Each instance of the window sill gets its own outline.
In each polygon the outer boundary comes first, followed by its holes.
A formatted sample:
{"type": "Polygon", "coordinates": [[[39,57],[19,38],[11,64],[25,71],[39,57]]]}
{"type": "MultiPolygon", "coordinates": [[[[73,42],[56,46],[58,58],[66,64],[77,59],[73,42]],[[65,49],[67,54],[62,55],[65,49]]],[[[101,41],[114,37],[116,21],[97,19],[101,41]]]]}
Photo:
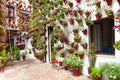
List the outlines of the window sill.
{"type": "Polygon", "coordinates": [[[96,54],[97,57],[101,57],[108,58],[115,58],[115,55],[111,55],[101,54],[96,54]]]}

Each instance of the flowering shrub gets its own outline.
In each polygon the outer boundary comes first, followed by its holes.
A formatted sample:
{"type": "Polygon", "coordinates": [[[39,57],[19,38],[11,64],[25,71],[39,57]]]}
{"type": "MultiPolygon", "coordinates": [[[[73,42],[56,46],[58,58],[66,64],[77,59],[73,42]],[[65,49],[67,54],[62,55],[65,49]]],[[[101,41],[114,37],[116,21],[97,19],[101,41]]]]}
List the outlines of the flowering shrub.
{"type": "Polygon", "coordinates": [[[118,24],[114,26],[113,29],[117,29],[118,32],[120,32],[120,10],[119,8],[116,14],[116,18],[115,18],[117,23],[118,24]]]}

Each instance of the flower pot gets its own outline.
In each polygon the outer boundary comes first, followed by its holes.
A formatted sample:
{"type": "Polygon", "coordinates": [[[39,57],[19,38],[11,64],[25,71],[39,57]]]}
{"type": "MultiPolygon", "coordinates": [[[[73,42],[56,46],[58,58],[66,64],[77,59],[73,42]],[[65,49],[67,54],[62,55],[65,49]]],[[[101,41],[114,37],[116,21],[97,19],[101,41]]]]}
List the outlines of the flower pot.
{"type": "Polygon", "coordinates": [[[74,23],[74,18],[70,18],[69,21],[72,26],[74,23]]]}
{"type": "Polygon", "coordinates": [[[43,61],[44,59],[44,55],[41,55],[37,58],[43,61]]]}
{"type": "Polygon", "coordinates": [[[59,66],[62,66],[63,62],[61,61],[59,61],[59,66]]]}
{"type": "Polygon", "coordinates": [[[70,8],[73,8],[73,3],[71,1],[69,4],[70,8]]]}
{"type": "Polygon", "coordinates": [[[64,66],[64,69],[67,70],[68,70],[68,66],[64,66]]]}
{"type": "Polygon", "coordinates": [[[25,60],[26,58],[26,56],[22,56],[22,59],[25,60]]]}
{"type": "Polygon", "coordinates": [[[117,0],[119,4],[120,6],[120,0],[117,0]]]}
{"type": "Polygon", "coordinates": [[[95,15],[97,20],[100,20],[102,15],[101,14],[97,14],[95,15]]]}
{"type": "Polygon", "coordinates": [[[78,29],[74,29],[73,32],[75,34],[76,34],[80,31],[78,29]]]}
{"type": "Polygon", "coordinates": [[[82,59],[84,58],[84,54],[79,54],[79,58],[82,59]]]}
{"type": "Polygon", "coordinates": [[[73,68],[72,71],[73,72],[73,76],[79,76],[80,74],[81,69],[79,68],[73,68]]]}
{"type": "Polygon", "coordinates": [[[79,14],[82,16],[83,15],[83,11],[81,10],[80,9],[79,14]]]}
{"type": "Polygon", "coordinates": [[[86,12],[85,14],[87,18],[89,17],[91,13],[90,12],[86,12]]]}
{"type": "Polygon", "coordinates": [[[80,0],[76,0],[77,3],[80,3],[82,1],[80,0]]]}
{"type": "Polygon", "coordinates": [[[80,39],[78,39],[74,38],[74,41],[79,43],[80,41],[80,39]]]}
{"type": "Polygon", "coordinates": [[[0,66],[0,71],[4,71],[5,66],[3,65],[4,66],[0,66]]]}
{"type": "Polygon", "coordinates": [[[52,64],[57,63],[58,63],[58,60],[54,59],[51,59],[51,63],[54,63],[52,64]]]}
{"type": "Polygon", "coordinates": [[[83,44],[81,44],[83,48],[83,49],[87,49],[87,43],[83,44]]]}
{"type": "Polygon", "coordinates": [[[91,68],[88,68],[88,72],[90,75],[91,71],[91,68]]]}
{"type": "Polygon", "coordinates": [[[112,0],[106,0],[106,1],[109,7],[110,6],[112,5],[112,0]]]}
{"type": "Polygon", "coordinates": [[[87,35],[87,29],[83,29],[85,30],[82,30],[82,33],[85,35],[87,35]]]}
{"type": "Polygon", "coordinates": [[[102,77],[92,77],[92,80],[102,80],[102,77]]]}

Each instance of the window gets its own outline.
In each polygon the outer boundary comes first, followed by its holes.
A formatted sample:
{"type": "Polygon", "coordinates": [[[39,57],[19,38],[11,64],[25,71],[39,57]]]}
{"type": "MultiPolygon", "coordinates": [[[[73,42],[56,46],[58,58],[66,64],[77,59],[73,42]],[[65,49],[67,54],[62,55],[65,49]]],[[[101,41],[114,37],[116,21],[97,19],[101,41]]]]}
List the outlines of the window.
{"type": "Polygon", "coordinates": [[[96,53],[101,54],[114,54],[114,50],[113,46],[114,42],[114,32],[113,28],[114,24],[114,20],[109,18],[106,18],[98,21],[94,21],[94,25],[90,27],[90,43],[92,43],[93,42],[95,46],[95,49],[96,53]]]}

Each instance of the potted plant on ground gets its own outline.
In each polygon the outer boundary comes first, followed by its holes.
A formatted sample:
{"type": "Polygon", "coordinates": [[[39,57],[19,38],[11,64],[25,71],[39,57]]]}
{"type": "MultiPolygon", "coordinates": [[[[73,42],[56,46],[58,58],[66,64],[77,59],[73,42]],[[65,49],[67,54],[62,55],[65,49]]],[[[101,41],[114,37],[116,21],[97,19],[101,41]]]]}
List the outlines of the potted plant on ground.
{"type": "Polygon", "coordinates": [[[22,52],[21,55],[23,60],[26,60],[26,56],[27,52],[25,51],[26,52],[22,52]]]}
{"type": "Polygon", "coordinates": [[[92,68],[91,71],[90,75],[92,76],[92,80],[102,80],[102,72],[100,68],[92,68]]]}
{"type": "Polygon", "coordinates": [[[13,50],[13,53],[14,59],[19,60],[20,60],[20,49],[16,46],[14,46],[12,50],[13,50]]]}
{"type": "Polygon", "coordinates": [[[42,60],[43,61],[44,61],[45,49],[40,49],[37,53],[36,55],[38,59],[42,60]]]}
{"type": "Polygon", "coordinates": [[[80,75],[83,64],[83,61],[76,56],[74,55],[71,56],[71,61],[70,65],[72,69],[73,75],[75,76],[79,76],[80,75]]]}

